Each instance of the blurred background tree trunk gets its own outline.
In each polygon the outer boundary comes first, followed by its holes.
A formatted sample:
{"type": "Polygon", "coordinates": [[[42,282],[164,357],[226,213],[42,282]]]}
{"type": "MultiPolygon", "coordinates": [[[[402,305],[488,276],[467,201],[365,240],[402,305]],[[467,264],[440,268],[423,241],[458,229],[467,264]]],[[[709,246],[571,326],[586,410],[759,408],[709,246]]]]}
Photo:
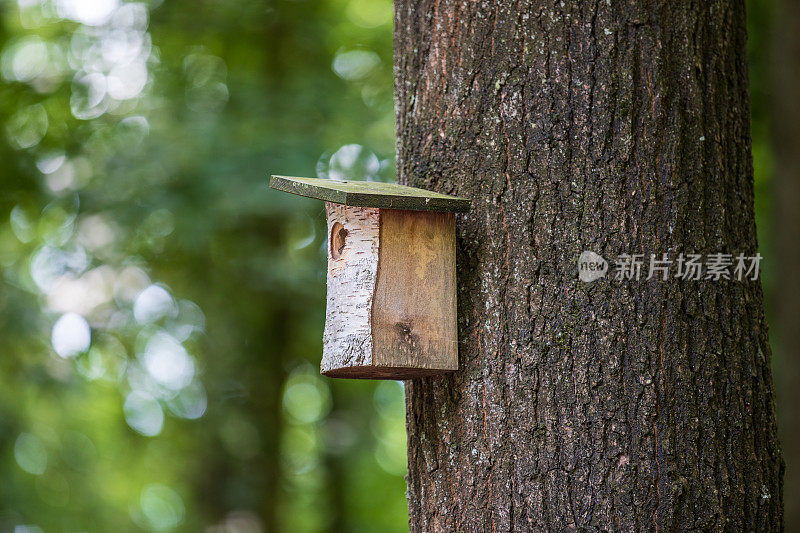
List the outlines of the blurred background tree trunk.
{"type": "Polygon", "coordinates": [[[780,357],[779,397],[783,406],[780,419],[781,436],[786,462],[785,494],[791,495],[786,501],[786,523],[788,531],[800,531],[800,499],[794,496],[800,493],[800,421],[797,410],[800,405],[800,389],[797,385],[800,378],[800,275],[796,270],[800,264],[800,31],[800,4],[793,0],[783,0],[777,3],[775,11],[771,64],[772,140],[775,160],[773,194],[775,205],[775,256],[777,268],[775,299],[776,335],[780,357]]]}
{"type": "Polygon", "coordinates": [[[621,254],[738,253],[756,255],[744,2],[712,1],[699,3],[582,1],[546,3],[530,0],[492,5],[445,0],[395,1],[395,72],[399,182],[472,198],[472,211],[458,219],[460,371],[452,376],[407,382],[408,492],[411,530],[561,531],[581,529],[778,531],[782,523],[782,461],[776,433],[769,347],[760,282],[651,280],[628,281],[604,279],[587,285],[577,279],[577,257],[589,249],[612,261],[621,254]]]}

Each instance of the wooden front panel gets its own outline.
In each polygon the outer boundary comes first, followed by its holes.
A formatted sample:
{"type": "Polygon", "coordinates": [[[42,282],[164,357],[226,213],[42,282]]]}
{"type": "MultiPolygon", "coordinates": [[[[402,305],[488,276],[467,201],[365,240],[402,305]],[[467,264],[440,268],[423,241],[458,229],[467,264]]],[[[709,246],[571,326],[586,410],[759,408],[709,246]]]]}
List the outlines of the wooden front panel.
{"type": "Polygon", "coordinates": [[[372,324],[374,359],[374,366],[397,369],[398,379],[402,379],[404,373],[401,369],[418,369],[419,373],[404,372],[409,376],[426,374],[436,370],[458,370],[458,357],[456,312],[455,229],[454,213],[429,212],[383,209],[380,218],[380,241],[377,280],[372,312],[372,324]]]}

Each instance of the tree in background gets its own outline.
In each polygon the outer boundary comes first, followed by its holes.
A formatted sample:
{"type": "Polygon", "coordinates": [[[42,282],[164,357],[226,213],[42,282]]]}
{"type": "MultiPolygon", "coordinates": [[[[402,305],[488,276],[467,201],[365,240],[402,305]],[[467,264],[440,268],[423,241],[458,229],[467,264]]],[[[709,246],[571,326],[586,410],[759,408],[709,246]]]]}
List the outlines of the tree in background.
{"type": "Polygon", "coordinates": [[[776,433],[769,347],[759,281],[656,279],[579,281],[576,261],[584,249],[612,258],[624,254],[669,254],[756,253],[744,3],[526,2],[491,7],[440,0],[395,3],[395,46],[399,181],[471,198],[473,207],[459,222],[459,314],[461,371],[452,377],[416,380],[407,386],[409,453],[409,502],[412,531],[479,529],[488,531],[533,530],[704,530],[779,531],[782,526],[782,461],[776,433]]]}
{"type": "Polygon", "coordinates": [[[800,403],[800,388],[796,385],[800,379],[800,330],[797,326],[800,315],[800,275],[796,272],[800,261],[800,150],[797,143],[800,136],[800,7],[797,2],[782,0],[775,5],[769,69],[770,106],[772,127],[771,139],[774,149],[774,173],[773,198],[776,206],[773,220],[775,236],[774,247],[777,266],[775,285],[775,321],[777,341],[776,351],[781,355],[779,378],[779,401],[786,409],[779,410],[782,442],[787,466],[785,487],[786,501],[786,524],[789,531],[800,529],[800,500],[793,496],[800,493],[800,423],[796,410],[800,403]]]}

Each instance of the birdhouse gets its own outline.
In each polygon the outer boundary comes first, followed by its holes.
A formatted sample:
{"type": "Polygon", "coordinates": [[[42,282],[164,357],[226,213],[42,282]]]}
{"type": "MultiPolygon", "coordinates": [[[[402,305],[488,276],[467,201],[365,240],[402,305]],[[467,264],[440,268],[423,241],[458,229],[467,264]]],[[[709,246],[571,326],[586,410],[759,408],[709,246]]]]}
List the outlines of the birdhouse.
{"type": "Polygon", "coordinates": [[[456,306],[455,212],[469,210],[470,200],[390,183],[367,182],[272,176],[270,186],[275,189],[325,201],[328,228],[327,301],[321,373],[329,377],[375,379],[410,379],[458,369],[456,306]]]}

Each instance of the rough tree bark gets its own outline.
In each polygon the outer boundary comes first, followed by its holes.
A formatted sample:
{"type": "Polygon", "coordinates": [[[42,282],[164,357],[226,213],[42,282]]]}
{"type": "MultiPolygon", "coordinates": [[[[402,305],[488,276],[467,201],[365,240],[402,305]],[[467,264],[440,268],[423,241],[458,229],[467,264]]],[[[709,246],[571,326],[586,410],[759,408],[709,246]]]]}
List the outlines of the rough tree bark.
{"type": "Polygon", "coordinates": [[[782,526],[782,462],[776,431],[769,348],[760,282],[602,279],[588,285],[577,279],[577,257],[585,249],[612,259],[622,254],[756,253],[744,3],[740,1],[569,1],[464,2],[460,0],[395,0],[395,47],[399,182],[472,198],[472,212],[458,217],[460,371],[448,377],[407,381],[407,417],[409,452],[408,493],[411,531],[684,531],[778,531],[782,526]]]}

